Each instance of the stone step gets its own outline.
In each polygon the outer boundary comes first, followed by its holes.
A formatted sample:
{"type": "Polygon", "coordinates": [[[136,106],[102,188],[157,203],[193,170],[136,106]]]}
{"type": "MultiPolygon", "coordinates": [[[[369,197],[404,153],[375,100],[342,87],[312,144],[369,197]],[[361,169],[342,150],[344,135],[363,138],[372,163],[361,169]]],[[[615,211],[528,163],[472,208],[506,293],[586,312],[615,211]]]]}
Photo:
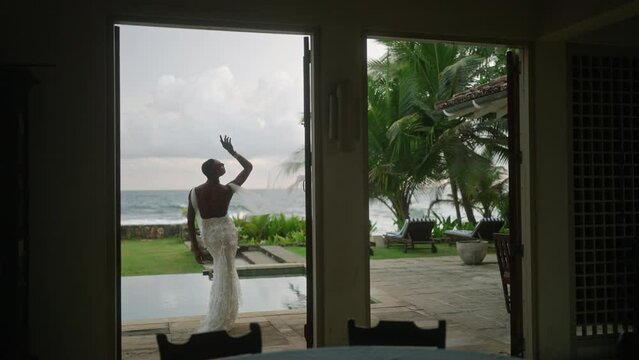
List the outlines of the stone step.
{"type": "MultiPolygon", "coordinates": [[[[240,265],[236,266],[236,269],[240,278],[278,276],[289,275],[294,276],[305,275],[306,271],[305,270],[304,264],[294,263],[273,263],[269,264],[254,264],[240,265]]],[[[204,269],[203,271],[203,275],[211,277],[213,273],[213,264],[203,264],[204,269]]]]}
{"type": "Polygon", "coordinates": [[[280,246],[272,246],[264,245],[260,247],[265,251],[269,253],[274,257],[282,262],[289,263],[298,263],[305,264],[305,258],[291,252],[280,246]]]}
{"type": "Polygon", "coordinates": [[[257,250],[253,251],[244,251],[241,253],[244,258],[250,263],[255,264],[272,264],[277,263],[279,262],[275,259],[265,254],[261,251],[257,250]]]}
{"type": "Polygon", "coordinates": [[[240,256],[237,256],[235,259],[235,263],[236,267],[245,266],[249,266],[252,264],[249,262],[244,258],[240,256]]]}

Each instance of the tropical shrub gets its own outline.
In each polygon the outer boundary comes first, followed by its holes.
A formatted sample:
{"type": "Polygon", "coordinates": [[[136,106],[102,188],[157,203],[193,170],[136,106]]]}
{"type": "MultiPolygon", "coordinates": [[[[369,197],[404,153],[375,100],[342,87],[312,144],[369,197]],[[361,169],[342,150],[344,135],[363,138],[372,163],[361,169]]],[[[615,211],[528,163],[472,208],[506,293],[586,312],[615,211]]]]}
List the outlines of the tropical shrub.
{"type": "Polygon", "coordinates": [[[240,244],[297,244],[305,242],[305,219],[294,215],[287,216],[283,214],[266,214],[243,217],[234,217],[233,220],[235,225],[238,230],[240,244]]]}
{"type": "Polygon", "coordinates": [[[435,219],[436,223],[433,229],[433,238],[439,238],[444,236],[444,232],[448,230],[452,230],[456,228],[459,222],[455,219],[452,219],[451,216],[444,217],[437,214],[433,212],[432,214],[435,219]]]}
{"type": "Polygon", "coordinates": [[[377,223],[372,221],[369,218],[369,235],[372,235],[377,229],[377,223]]]}

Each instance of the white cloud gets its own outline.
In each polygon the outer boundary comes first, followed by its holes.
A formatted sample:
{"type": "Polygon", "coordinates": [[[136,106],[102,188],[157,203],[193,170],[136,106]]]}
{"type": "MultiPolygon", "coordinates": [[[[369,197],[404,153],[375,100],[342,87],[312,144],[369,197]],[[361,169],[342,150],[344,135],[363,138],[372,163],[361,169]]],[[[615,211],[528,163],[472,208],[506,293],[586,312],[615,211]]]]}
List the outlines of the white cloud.
{"type": "Polygon", "coordinates": [[[374,59],[378,59],[385,55],[387,51],[387,47],[376,39],[369,38],[368,40],[367,38],[367,58],[370,60],[374,59]]]}
{"type": "Polygon", "coordinates": [[[260,79],[254,87],[239,85],[229,67],[223,66],[205,71],[197,76],[185,79],[169,74],[159,77],[156,87],[152,91],[153,100],[139,111],[123,109],[121,125],[122,158],[156,157],[219,157],[225,154],[219,144],[218,136],[225,133],[232,137],[236,149],[249,157],[278,155],[283,159],[303,144],[303,129],[300,123],[302,104],[302,83],[286,71],[278,71],[260,79]]]}
{"type": "MultiPolygon", "coordinates": [[[[220,147],[218,135],[225,134],[231,136],[236,149],[254,163],[254,170],[246,184],[247,187],[262,188],[274,185],[279,165],[292,153],[303,146],[303,129],[299,122],[302,112],[302,37],[298,35],[251,34],[239,32],[209,31],[129,26],[121,26],[121,156],[122,172],[121,181],[123,189],[186,189],[205,181],[200,169],[201,162],[208,158],[217,158],[227,163],[227,175],[221,180],[230,181],[239,171],[239,165],[220,147]]],[[[286,186],[294,180],[280,179],[275,186],[286,186]]]]}

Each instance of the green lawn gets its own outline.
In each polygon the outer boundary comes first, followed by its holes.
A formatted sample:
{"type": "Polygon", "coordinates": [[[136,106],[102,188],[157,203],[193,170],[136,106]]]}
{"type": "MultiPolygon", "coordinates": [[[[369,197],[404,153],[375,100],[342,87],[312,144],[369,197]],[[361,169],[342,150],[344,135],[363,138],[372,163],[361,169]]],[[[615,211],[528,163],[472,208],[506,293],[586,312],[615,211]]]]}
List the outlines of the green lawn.
{"type": "MultiPolygon", "coordinates": [[[[388,259],[409,258],[422,257],[445,256],[457,255],[456,247],[444,243],[436,245],[438,252],[433,254],[430,249],[430,245],[416,245],[415,249],[409,248],[407,253],[403,253],[403,246],[395,246],[387,248],[372,247],[374,254],[370,259],[377,260],[388,259]]],[[[301,256],[305,256],[306,252],[306,247],[288,246],[283,248],[301,256]]]]}
{"type": "Polygon", "coordinates": [[[197,263],[192,254],[182,242],[177,238],[168,238],[166,239],[144,240],[123,240],[121,243],[121,272],[122,276],[191,273],[197,273],[202,271],[202,266],[197,263]]]}
{"type": "MultiPolygon", "coordinates": [[[[202,266],[196,263],[191,253],[183,243],[177,238],[166,238],[168,239],[145,240],[122,240],[121,247],[122,276],[192,273],[198,273],[202,271],[202,266]]],[[[433,254],[429,245],[417,245],[415,249],[409,249],[407,253],[403,253],[403,247],[399,246],[388,248],[379,248],[373,247],[374,254],[371,259],[376,260],[457,255],[456,247],[443,243],[437,245],[438,252],[433,254]]],[[[307,248],[298,246],[287,246],[284,248],[305,258],[307,248]]],[[[489,247],[489,253],[494,253],[494,249],[489,247]]]]}

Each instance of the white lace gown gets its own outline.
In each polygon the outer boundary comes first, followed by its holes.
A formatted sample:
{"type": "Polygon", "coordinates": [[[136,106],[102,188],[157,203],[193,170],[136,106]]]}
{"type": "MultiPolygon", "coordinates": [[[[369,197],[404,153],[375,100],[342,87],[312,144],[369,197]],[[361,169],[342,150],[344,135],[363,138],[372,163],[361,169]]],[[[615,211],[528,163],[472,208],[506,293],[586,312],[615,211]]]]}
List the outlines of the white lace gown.
{"type": "Polygon", "coordinates": [[[213,275],[209,299],[209,306],[207,315],[202,321],[197,332],[205,332],[223,330],[230,330],[237,316],[240,297],[240,287],[234,259],[238,248],[238,233],[231,218],[228,216],[203,219],[200,214],[194,188],[190,195],[192,205],[196,213],[203,244],[212,256],[213,260],[213,275]]]}

